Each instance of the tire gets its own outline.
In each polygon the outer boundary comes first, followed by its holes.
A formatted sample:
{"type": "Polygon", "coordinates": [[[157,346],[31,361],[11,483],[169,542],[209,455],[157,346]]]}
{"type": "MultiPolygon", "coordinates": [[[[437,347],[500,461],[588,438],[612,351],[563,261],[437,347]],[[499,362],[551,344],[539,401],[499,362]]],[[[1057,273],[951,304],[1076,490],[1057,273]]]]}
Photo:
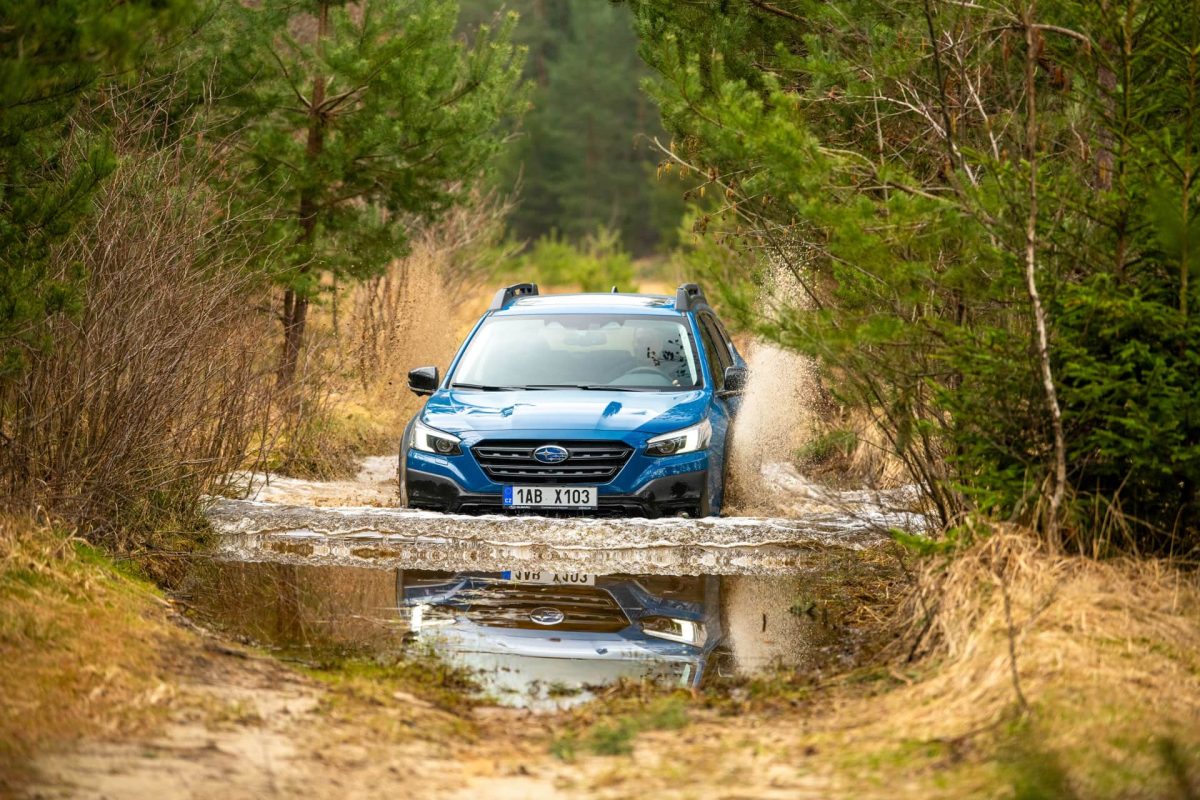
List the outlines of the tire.
{"type": "Polygon", "coordinates": [[[416,418],[415,416],[405,428],[400,443],[400,451],[398,459],[398,474],[399,508],[410,508],[407,487],[407,456],[410,445],[412,429],[416,418]]]}
{"type": "Polygon", "coordinates": [[[712,515],[711,507],[710,494],[707,480],[706,480],[699,505],[697,509],[698,518],[704,518],[712,515]]]}
{"type": "Polygon", "coordinates": [[[728,487],[728,471],[731,448],[732,426],[732,422],[726,433],[725,445],[722,451],[721,480],[720,487],[720,501],[715,511],[712,511],[706,486],[706,493],[705,502],[708,507],[709,513],[718,517],[722,516],[723,509],[728,487]]]}

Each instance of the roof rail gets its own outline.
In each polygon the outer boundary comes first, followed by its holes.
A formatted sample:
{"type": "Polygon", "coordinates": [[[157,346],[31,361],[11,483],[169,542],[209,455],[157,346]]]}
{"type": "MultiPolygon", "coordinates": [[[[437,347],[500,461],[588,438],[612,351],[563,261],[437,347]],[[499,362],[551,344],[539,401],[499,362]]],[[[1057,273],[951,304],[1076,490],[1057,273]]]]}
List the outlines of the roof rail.
{"type": "Polygon", "coordinates": [[[497,291],[497,292],[488,310],[498,310],[503,308],[512,300],[519,297],[539,294],[538,285],[531,283],[521,283],[512,285],[497,291]]]}
{"type": "Polygon", "coordinates": [[[695,283],[686,283],[679,286],[677,290],[675,304],[675,309],[682,312],[691,311],[696,307],[702,305],[708,305],[707,299],[699,285],[695,283]]]}

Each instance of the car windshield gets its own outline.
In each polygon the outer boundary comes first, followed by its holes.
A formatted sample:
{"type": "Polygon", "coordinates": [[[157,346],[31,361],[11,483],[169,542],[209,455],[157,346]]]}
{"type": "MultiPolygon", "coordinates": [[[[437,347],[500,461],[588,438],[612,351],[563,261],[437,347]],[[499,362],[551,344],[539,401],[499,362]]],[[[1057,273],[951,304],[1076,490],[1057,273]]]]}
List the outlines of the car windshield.
{"type": "Polygon", "coordinates": [[[643,391],[677,391],[700,386],[699,371],[689,329],[681,318],[610,314],[550,314],[492,317],[485,321],[470,343],[452,377],[453,387],[485,389],[528,389],[573,388],[643,391]]]}

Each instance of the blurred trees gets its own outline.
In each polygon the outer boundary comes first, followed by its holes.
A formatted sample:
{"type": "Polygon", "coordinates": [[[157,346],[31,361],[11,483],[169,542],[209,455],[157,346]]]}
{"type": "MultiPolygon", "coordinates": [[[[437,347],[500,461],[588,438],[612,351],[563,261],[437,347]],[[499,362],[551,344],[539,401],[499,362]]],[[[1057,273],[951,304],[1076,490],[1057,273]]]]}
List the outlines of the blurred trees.
{"type": "Polygon", "coordinates": [[[674,243],[683,209],[682,188],[655,180],[656,157],[649,139],[663,136],[658,110],[639,85],[650,73],[637,54],[637,41],[628,7],[597,1],[520,0],[502,5],[498,0],[464,0],[462,25],[468,28],[503,6],[519,11],[520,19],[514,37],[530,48],[525,74],[534,83],[533,106],[496,179],[505,190],[519,185],[520,195],[509,226],[517,238],[530,241],[556,233],[575,243],[606,228],[618,232],[623,246],[637,256],[666,251],[674,243]]]}
{"type": "Polygon", "coordinates": [[[622,292],[637,292],[634,267],[630,254],[621,247],[619,235],[613,230],[601,228],[585,235],[576,243],[566,241],[556,233],[547,234],[537,239],[518,259],[515,272],[523,277],[527,276],[543,285],[552,287],[577,286],[582,292],[605,292],[615,286],[622,292]]]}
{"type": "Polygon", "coordinates": [[[663,164],[703,175],[708,193],[694,227],[707,235],[705,259],[723,285],[724,302],[757,332],[819,357],[829,386],[841,400],[870,410],[948,525],[980,512],[1030,522],[1093,553],[1111,546],[1189,554],[1200,544],[1200,324],[1196,319],[1200,133],[1200,4],[1195,0],[1074,0],[965,3],[954,0],[798,0],[678,3],[633,0],[643,54],[659,74],[652,88],[675,140],[663,164]],[[762,296],[759,290],[779,268],[790,272],[806,290],[802,301],[762,296]],[[1067,479],[1055,478],[1055,405],[1061,412],[1067,479]],[[1059,487],[1066,496],[1063,523],[1050,510],[1059,487]],[[1045,361],[1037,330],[1038,316],[1047,324],[1045,361]],[[731,258],[712,258],[712,248],[726,248],[731,258]]]}

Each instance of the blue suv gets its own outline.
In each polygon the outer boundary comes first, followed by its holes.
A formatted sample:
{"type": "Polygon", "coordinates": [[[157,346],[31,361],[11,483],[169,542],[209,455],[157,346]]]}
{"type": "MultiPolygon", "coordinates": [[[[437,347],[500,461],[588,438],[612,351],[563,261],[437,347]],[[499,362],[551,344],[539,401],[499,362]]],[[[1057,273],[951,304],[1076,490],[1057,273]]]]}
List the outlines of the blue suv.
{"type": "Polygon", "coordinates": [[[608,293],[540,296],[535,284],[519,284],[500,290],[453,360],[444,379],[434,366],[410,371],[409,389],[429,398],[402,436],[399,471],[401,503],[407,507],[462,513],[512,512],[660,517],[666,515],[710,516],[721,513],[729,435],[747,379],[746,364],[696,283],[680,286],[675,296],[608,293]]]}

